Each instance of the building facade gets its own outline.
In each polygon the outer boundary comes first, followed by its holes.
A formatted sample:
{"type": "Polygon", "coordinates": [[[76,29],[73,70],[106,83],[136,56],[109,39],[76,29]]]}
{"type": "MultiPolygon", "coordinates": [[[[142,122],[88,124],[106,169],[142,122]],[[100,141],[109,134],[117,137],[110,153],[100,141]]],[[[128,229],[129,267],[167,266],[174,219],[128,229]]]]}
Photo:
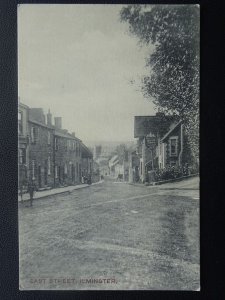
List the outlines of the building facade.
{"type": "Polygon", "coordinates": [[[61,117],[55,117],[53,125],[52,119],[52,115],[49,110],[46,117],[42,108],[32,108],[20,103],[18,109],[18,127],[19,133],[18,144],[18,152],[19,156],[18,161],[19,183],[24,181],[24,185],[28,183],[28,181],[33,181],[39,190],[63,186],[79,184],[81,181],[82,172],[92,173],[92,169],[93,159],[91,151],[83,144],[81,140],[76,137],[74,132],[70,133],[65,129],[62,128],[62,121],[61,117]]]}
{"type": "Polygon", "coordinates": [[[93,155],[91,151],[82,143],[81,144],[81,156],[82,160],[81,169],[81,176],[83,176],[87,177],[87,176],[92,174],[93,172],[93,155]]]}
{"type": "Polygon", "coordinates": [[[139,172],[138,176],[142,182],[145,182],[148,176],[148,173],[153,170],[159,166],[158,159],[157,151],[157,147],[160,143],[161,139],[170,129],[173,125],[176,120],[173,116],[167,116],[163,113],[156,113],[156,116],[136,116],[134,123],[134,137],[138,138],[137,145],[137,153],[140,159],[139,172]]]}
{"type": "Polygon", "coordinates": [[[19,103],[18,110],[18,175],[19,181],[18,183],[19,187],[26,184],[29,174],[29,132],[28,125],[29,111],[29,107],[21,103],[19,103]]]}
{"type": "Polygon", "coordinates": [[[185,135],[182,122],[175,117],[166,115],[162,113],[158,113],[154,116],[141,116],[135,117],[135,130],[134,134],[135,138],[138,138],[137,143],[137,154],[139,158],[139,167],[135,166],[136,170],[136,177],[139,177],[142,182],[144,182],[149,179],[151,171],[174,167],[176,168],[180,168],[186,164],[190,163],[190,150],[188,146],[187,138],[185,135]]]}
{"type": "Polygon", "coordinates": [[[35,184],[39,189],[47,187],[54,187],[54,178],[53,174],[54,168],[53,153],[54,131],[53,127],[49,124],[45,124],[45,116],[42,109],[35,109],[29,108],[29,118],[28,122],[29,134],[29,180],[35,181],[35,184]]]}
{"type": "Polygon", "coordinates": [[[54,132],[54,180],[55,186],[61,186],[77,184],[81,183],[81,171],[82,167],[81,166],[82,162],[81,145],[81,140],[75,137],[75,134],[69,134],[67,130],[63,130],[60,124],[57,123],[58,118],[55,122],[56,126],[54,132]]]}

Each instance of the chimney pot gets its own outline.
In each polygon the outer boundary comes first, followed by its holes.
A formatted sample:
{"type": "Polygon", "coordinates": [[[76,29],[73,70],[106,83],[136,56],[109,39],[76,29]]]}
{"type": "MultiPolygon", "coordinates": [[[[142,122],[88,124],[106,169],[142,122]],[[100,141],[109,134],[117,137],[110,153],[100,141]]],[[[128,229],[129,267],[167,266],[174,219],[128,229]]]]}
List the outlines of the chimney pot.
{"type": "Polygon", "coordinates": [[[52,126],[52,114],[50,113],[50,109],[48,110],[47,119],[47,124],[48,126],[52,126]]]}

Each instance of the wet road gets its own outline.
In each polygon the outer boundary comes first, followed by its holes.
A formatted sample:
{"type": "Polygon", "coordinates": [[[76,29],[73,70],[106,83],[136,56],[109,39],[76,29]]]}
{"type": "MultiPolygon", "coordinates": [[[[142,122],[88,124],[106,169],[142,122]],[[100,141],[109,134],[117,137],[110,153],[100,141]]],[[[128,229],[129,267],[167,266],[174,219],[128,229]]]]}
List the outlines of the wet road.
{"type": "Polygon", "coordinates": [[[127,289],[194,290],[199,289],[199,202],[198,179],[191,179],[184,182],[154,187],[137,186],[107,180],[101,184],[75,191],[69,194],[60,195],[34,201],[34,208],[19,206],[20,242],[20,289],[127,289]]]}

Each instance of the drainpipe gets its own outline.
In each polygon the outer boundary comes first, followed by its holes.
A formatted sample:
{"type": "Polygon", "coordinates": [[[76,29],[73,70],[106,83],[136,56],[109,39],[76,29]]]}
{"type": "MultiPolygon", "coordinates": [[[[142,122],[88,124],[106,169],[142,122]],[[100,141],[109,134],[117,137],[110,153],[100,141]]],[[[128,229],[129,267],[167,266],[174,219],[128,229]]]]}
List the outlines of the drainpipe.
{"type": "Polygon", "coordinates": [[[56,186],[55,171],[55,162],[56,164],[55,160],[56,162],[55,155],[56,157],[55,150],[55,136],[53,132],[53,171],[54,181],[53,179],[54,189],[56,186]]]}
{"type": "Polygon", "coordinates": [[[181,166],[181,162],[183,150],[183,124],[181,124],[181,149],[179,155],[179,166],[181,166]]]}

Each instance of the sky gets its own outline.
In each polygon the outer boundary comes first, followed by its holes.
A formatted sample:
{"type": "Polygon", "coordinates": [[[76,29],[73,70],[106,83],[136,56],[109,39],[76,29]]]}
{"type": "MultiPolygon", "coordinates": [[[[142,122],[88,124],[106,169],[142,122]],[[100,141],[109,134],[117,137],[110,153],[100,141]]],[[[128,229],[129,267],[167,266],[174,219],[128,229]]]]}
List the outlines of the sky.
{"type": "Polygon", "coordinates": [[[138,45],[138,39],[128,33],[128,25],[120,22],[119,15],[122,5],[47,5],[23,4],[18,7],[18,61],[19,97],[21,102],[31,107],[42,107],[46,114],[49,108],[54,117],[61,116],[63,127],[71,132],[75,132],[76,136],[86,142],[91,141],[133,141],[135,115],[148,115],[155,114],[154,107],[151,101],[144,98],[140,90],[140,77],[148,72],[145,66],[145,57],[152,51],[152,47],[145,48],[138,45]],[[130,80],[135,80],[135,84],[131,84],[130,80]]]}

